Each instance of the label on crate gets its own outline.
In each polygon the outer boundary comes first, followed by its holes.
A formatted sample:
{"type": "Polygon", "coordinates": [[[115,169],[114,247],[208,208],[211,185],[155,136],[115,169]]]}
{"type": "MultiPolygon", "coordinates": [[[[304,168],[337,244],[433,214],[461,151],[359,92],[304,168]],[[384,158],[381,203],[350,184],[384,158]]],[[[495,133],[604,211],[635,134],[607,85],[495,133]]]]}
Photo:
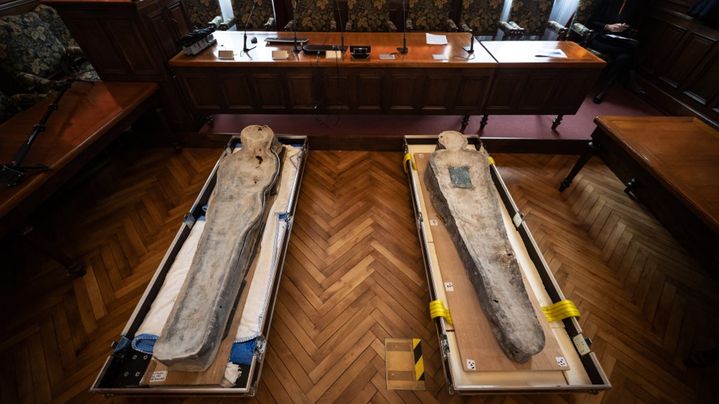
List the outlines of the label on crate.
{"type": "Polygon", "coordinates": [[[168,371],[164,370],[160,371],[154,371],[151,376],[150,381],[150,383],[156,383],[165,381],[167,377],[168,371]]]}

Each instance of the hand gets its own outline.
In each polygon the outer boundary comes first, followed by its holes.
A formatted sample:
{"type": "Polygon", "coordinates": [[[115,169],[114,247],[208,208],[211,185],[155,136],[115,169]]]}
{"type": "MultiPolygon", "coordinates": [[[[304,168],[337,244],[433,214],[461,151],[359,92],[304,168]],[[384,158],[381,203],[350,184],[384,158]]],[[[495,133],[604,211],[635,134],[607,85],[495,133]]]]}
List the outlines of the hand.
{"type": "Polygon", "coordinates": [[[611,32],[616,33],[620,33],[628,29],[630,25],[623,23],[616,23],[612,24],[608,24],[604,26],[605,30],[611,32]]]}

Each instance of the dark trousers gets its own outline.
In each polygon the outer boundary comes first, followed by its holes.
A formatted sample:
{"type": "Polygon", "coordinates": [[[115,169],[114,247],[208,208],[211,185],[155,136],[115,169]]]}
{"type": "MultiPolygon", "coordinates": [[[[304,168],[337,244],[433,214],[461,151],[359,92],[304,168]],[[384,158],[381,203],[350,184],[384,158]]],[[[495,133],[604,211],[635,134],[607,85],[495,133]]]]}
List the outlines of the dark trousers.
{"type": "Polygon", "coordinates": [[[611,57],[606,68],[606,77],[608,83],[613,83],[622,75],[629,71],[636,70],[638,63],[638,42],[634,41],[626,41],[607,38],[599,35],[590,42],[589,47],[611,57]]]}

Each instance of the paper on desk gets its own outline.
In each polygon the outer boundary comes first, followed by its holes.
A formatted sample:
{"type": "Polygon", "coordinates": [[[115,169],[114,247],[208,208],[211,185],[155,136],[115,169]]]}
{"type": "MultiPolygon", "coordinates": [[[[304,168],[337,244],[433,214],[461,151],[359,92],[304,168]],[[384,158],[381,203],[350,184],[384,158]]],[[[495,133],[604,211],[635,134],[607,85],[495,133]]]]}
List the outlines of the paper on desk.
{"type": "Polygon", "coordinates": [[[448,60],[448,57],[446,55],[442,54],[434,54],[432,55],[434,60],[448,60]]]}
{"type": "Polygon", "coordinates": [[[428,45],[444,45],[448,44],[447,38],[446,35],[438,35],[427,33],[426,34],[426,41],[428,45]]]}
{"type": "Polygon", "coordinates": [[[540,49],[535,55],[535,57],[539,57],[560,58],[567,58],[567,55],[560,49],[540,49]]]}

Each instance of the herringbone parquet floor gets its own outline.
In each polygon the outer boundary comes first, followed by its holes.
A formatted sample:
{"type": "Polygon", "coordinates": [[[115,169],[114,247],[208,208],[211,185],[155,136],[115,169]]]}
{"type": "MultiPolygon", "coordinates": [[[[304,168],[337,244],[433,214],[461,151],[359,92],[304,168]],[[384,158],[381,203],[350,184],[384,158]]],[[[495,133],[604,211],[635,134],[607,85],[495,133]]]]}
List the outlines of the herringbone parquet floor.
{"type": "MultiPolygon", "coordinates": [[[[428,316],[426,283],[400,153],[310,152],[272,326],[264,372],[255,401],[262,402],[403,402],[464,401],[462,397],[450,396],[444,384],[434,327],[428,316]],[[398,392],[385,390],[383,350],[384,337],[423,337],[428,380],[426,392],[398,392]]],[[[690,351],[719,345],[719,288],[658,224],[622,193],[620,184],[602,164],[593,160],[563,195],[555,189],[575,158],[534,155],[496,155],[497,163],[566,295],[578,303],[583,315],[581,322],[615,388],[602,394],[517,397],[495,396],[488,401],[702,402],[716,399],[718,368],[686,369],[680,359],[690,351]]],[[[157,150],[116,150],[112,161],[89,180],[68,190],[37,215],[35,233],[82,257],[87,266],[87,276],[69,281],[53,262],[38,254],[26,239],[4,247],[0,307],[3,323],[0,333],[0,397],[2,402],[103,400],[86,392],[173,237],[179,223],[219,155],[219,150],[187,149],[180,152],[157,150]]]]}

